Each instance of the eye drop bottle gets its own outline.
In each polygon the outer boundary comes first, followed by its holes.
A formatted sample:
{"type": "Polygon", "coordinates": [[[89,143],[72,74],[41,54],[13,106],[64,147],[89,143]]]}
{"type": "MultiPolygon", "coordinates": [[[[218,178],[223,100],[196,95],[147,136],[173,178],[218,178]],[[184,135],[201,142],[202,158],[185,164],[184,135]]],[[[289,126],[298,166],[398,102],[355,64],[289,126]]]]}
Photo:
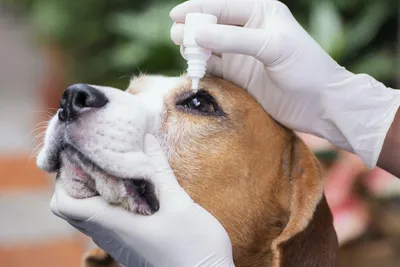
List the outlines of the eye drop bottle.
{"type": "Polygon", "coordinates": [[[217,24],[217,16],[201,13],[188,13],[185,18],[184,32],[183,47],[181,47],[181,52],[182,56],[186,59],[188,64],[187,73],[189,77],[192,81],[192,88],[195,92],[198,88],[199,80],[205,76],[206,70],[206,65],[207,61],[211,56],[211,51],[198,46],[195,40],[195,34],[196,30],[205,25],[210,24],[217,24]]]}

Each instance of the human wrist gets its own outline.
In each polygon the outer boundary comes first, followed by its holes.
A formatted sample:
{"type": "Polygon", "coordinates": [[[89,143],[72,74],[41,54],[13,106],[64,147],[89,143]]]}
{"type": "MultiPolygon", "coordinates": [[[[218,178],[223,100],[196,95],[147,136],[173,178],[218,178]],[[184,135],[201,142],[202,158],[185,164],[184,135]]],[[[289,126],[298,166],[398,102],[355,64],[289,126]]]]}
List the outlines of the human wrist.
{"type": "Polygon", "coordinates": [[[398,177],[400,177],[400,136],[400,107],[396,113],[395,117],[391,125],[385,138],[381,153],[380,154],[378,162],[378,166],[387,171],[398,177]]]}

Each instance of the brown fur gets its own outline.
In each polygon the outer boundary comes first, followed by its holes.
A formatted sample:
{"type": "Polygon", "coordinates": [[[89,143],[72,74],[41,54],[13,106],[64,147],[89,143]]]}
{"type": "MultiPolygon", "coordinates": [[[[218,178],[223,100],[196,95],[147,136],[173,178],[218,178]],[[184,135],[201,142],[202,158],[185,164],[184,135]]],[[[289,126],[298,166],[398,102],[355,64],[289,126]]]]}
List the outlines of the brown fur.
{"type": "MultiPolygon", "coordinates": [[[[291,131],[283,127],[268,116],[262,108],[246,91],[220,79],[208,77],[203,79],[201,86],[213,95],[227,115],[226,117],[194,116],[175,109],[175,102],[180,93],[188,89],[189,83],[185,83],[166,99],[166,111],[162,118],[163,122],[160,135],[168,147],[165,147],[171,165],[180,183],[193,199],[205,208],[220,221],[228,233],[232,242],[235,265],[239,267],[252,266],[305,266],[336,266],[337,241],[332,222],[332,217],[323,195],[323,186],[319,164],[314,156],[300,139],[291,131]],[[178,128],[180,134],[174,134],[178,128]]],[[[96,267],[85,260],[85,267],[96,267]]],[[[100,253],[98,258],[106,257],[100,253]]]]}
{"type": "Polygon", "coordinates": [[[120,265],[115,261],[114,261],[112,257],[104,251],[99,248],[94,248],[84,255],[84,266],[97,267],[119,267],[120,265]]]}

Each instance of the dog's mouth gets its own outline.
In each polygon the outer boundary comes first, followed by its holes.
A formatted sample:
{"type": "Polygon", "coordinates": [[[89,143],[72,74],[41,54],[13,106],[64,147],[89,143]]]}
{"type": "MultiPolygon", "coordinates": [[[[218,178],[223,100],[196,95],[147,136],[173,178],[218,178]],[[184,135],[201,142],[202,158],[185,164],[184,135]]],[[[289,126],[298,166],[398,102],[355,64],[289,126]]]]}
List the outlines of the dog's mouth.
{"type": "MultiPolygon", "coordinates": [[[[96,185],[96,179],[105,179],[109,182],[122,183],[125,193],[125,198],[134,203],[134,205],[128,205],[124,207],[130,211],[146,215],[153,214],[159,210],[159,201],[156,195],[154,184],[145,178],[140,177],[136,178],[126,177],[123,178],[115,176],[105,171],[88,157],[72,145],[66,144],[61,146],[58,152],[57,175],[59,177],[61,172],[68,173],[74,177],[73,181],[85,184],[92,192],[97,192],[96,185]]],[[[120,203],[111,203],[115,205],[120,203]]]]}
{"type": "Polygon", "coordinates": [[[62,169],[62,168],[66,168],[74,173],[80,179],[84,181],[89,179],[93,179],[94,172],[101,172],[106,173],[101,168],[94,163],[86,156],[77,149],[71,145],[66,144],[60,149],[58,153],[58,162],[59,163],[58,170],[59,173],[62,169]]]}

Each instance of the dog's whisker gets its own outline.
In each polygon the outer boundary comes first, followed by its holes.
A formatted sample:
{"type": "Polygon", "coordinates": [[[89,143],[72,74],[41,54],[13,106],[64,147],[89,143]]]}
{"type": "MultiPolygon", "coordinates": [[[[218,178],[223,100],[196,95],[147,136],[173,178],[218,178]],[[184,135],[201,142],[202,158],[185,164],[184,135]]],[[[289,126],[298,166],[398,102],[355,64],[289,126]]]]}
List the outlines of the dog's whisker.
{"type": "Polygon", "coordinates": [[[37,127],[42,126],[47,126],[49,124],[50,120],[45,120],[47,121],[43,121],[36,124],[33,128],[34,131],[37,127]]]}
{"type": "Polygon", "coordinates": [[[45,136],[45,131],[41,132],[35,135],[31,138],[29,139],[31,139],[31,143],[35,143],[39,140],[43,140],[45,136]]]}
{"type": "Polygon", "coordinates": [[[45,132],[41,133],[37,135],[33,138],[32,139],[32,143],[34,143],[38,140],[42,140],[43,141],[45,136],[45,132]]]}
{"type": "Polygon", "coordinates": [[[49,124],[50,120],[45,120],[41,122],[40,122],[35,125],[35,127],[41,125],[45,124],[45,125],[49,124]]]}
{"type": "Polygon", "coordinates": [[[39,114],[41,113],[47,116],[52,116],[56,114],[58,109],[53,109],[55,110],[35,110],[31,112],[34,113],[39,113],[39,114]]]}
{"type": "Polygon", "coordinates": [[[40,152],[40,148],[44,145],[44,141],[43,141],[39,143],[36,147],[32,149],[32,153],[31,151],[30,155],[28,159],[28,162],[32,160],[32,158],[36,158],[40,152]]]}
{"type": "Polygon", "coordinates": [[[42,141],[32,149],[34,151],[39,149],[39,147],[43,146],[44,142],[45,141],[42,141]]]}
{"type": "Polygon", "coordinates": [[[31,130],[32,131],[28,134],[32,134],[38,131],[43,131],[41,130],[46,129],[49,127],[47,125],[43,125],[41,126],[31,130]]]}
{"type": "Polygon", "coordinates": [[[47,108],[49,109],[39,110],[41,109],[37,110],[33,110],[33,112],[41,112],[54,111],[59,109],[57,108],[47,108]]]}
{"type": "Polygon", "coordinates": [[[49,126],[47,125],[38,125],[30,131],[29,134],[30,135],[35,132],[41,130],[45,129],[49,126]]]}
{"type": "Polygon", "coordinates": [[[33,130],[41,129],[45,127],[48,127],[48,123],[42,123],[40,124],[39,124],[32,128],[34,129],[31,130],[35,131],[33,130]]]}
{"type": "Polygon", "coordinates": [[[49,122],[49,120],[45,120],[47,121],[43,121],[36,124],[37,125],[48,124],[49,122]]]}
{"type": "Polygon", "coordinates": [[[31,130],[28,134],[28,136],[31,136],[35,134],[35,136],[39,135],[44,134],[46,129],[47,129],[48,125],[41,125],[43,126],[38,127],[40,126],[35,126],[35,128],[31,130]]]}
{"type": "Polygon", "coordinates": [[[37,150],[41,151],[39,150],[43,147],[44,143],[44,139],[43,141],[39,142],[35,147],[30,150],[35,151],[39,151],[37,150]]]}

